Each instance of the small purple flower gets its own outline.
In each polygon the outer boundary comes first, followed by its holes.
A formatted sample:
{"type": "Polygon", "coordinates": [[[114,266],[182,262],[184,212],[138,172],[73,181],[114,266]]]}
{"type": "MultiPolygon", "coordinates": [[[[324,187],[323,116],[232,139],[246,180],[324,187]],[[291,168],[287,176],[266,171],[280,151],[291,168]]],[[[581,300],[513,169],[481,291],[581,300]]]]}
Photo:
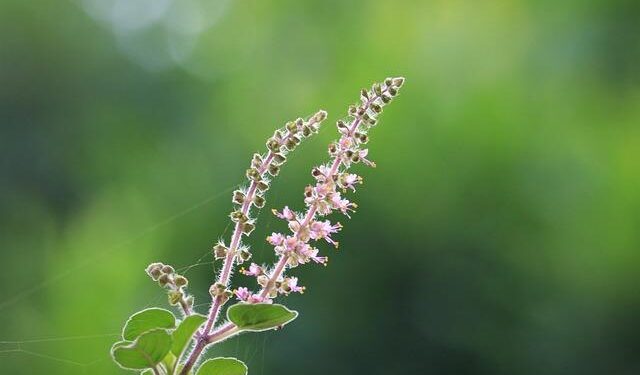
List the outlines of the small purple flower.
{"type": "Polygon", "coordinates": [[[276,246],[281,246],[283,243],[285,239],[285,237],[280,233],[275,233],[275,232],[271,234],[273,235],[267,237],[267,240],[271,245],[276,246]]]}
{"type": "Polygon", "coordinates": [[[273,213],[279,218],[291,221],[291,220],[295,220],[295,213],[286,206],[285,206],[281,213],[276,210],[273,210],[273,213]]]}
{"type": "Polygon", "coordinates": [[[338,243],[332,240],[329,236],[333,233],[337,233],[343,226],[339,223],[335,225],[331,225],[330,221],[326,220],[327,221],[315,221],[311,223],[310,230],[310,237],[315,240],[324,239],[331,244],[337,247],[338,243]]]}
{"type": "Polygon", "coordinates": [[[243,287],[239,287],[234,292],[237,298],[242,301],[247,301],[251,294],[248,289],[249,288],[243,287]]]}
{"type": "Polygon", "coordinates": [[[256,277],[264,274],[264,270],[258,265],[254,263],[252,263],[247,271],[244,269],[240,271],[245,275],[250,276],[256,276],[256,277]]]}

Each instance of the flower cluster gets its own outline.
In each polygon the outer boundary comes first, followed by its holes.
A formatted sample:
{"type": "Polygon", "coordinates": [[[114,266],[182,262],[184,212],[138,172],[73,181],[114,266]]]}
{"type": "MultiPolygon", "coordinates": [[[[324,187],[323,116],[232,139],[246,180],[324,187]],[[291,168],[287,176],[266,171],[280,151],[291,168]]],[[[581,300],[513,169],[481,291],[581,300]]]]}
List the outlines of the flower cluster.
{"type": "MultiPolygon", "coordinates": [[[[300,118],[287,124],[266,141],[266,153],[254,154],[247,172],[248,186],[234,191],[232,199],[235,206],[229,216],[235,225],[229,243],[219,240],[212,248],[214,258],[223,260],[222,268],[209,289],[212,300],[206,320],[193,312],[193,297],[186,293],[187,278],[176,273],[173,267],[159,263],[152,264],[146,269],[149,276],[167,290],[170,305],[179,305],[192,322],[201,321],[201,325],[193,330],[189,341],[194,340],[191,349],[174,357],[173,347],[162,363],[154,363],[153,373],[178,373],[184,375],[199,373],[207,364],[196,366],[206,348],[245,331],[278,328],[295,318],[296,313],[279,304],[268,305],[277,297],[306,291],[297,278],[287,272],[305,263],[327,264],[329,258],[321,253],[316,244],[323,241],[337,248],[339,244],[334,237],[342,228],[341,223],[328,219],[328,215],[337,212],[348,217],[358,206],[344,195],[354,192],[363,178],[349,171],[355,163],[375,167],[366,146],[370,129],[375,126],[383,109],[398,93],[404,82],[404,78],[386,78],[383,83],[375,84],[368,90],[361,90],[360,102],[349,107],[347,117],[336,122],[340,137],[328,146],[330,161],[311,170],[314,183],[304,188],[305,211],[297,212],[287,207],[272,212],[279,218],[287,222],[289,233],[275,232],[267,237],[267,242],[273,247],[278,260],[272,267],[251,262],[246,269],[242,268],[239,273],[255,278],[260,289],[255,292],[246,287],[230,288],[230,281],[235,265],[248,262],[252,257],[249,247],[242,243],[242,238],[254,232],[256,219],[251,215],[251,207],[261,208],[265,206],[265,193],[269,188],[271,178],[277,175],[287,159],[287,154],[295,149],[303,139],[317,133],[321,122],[326,119],[327,113],[321,110],[306,120],[300,118]],[[234,296],[241,302],[228,308],[227,315],[228,321],[218,325],[221,308],[234,296]]],[[[124,353],[139,342],[116,342],[111,353],[124,353]]],[[[120,365],[132,361],[129,356],[113,356],[120,365]]]]}
{"type": "Polygon", "coordinates": [[[151,263],[146,270],[147,274],[162,287],[167,289],[168,299],[170,305],[180,305],[185,315],[191,315],[194,302],[193,296],[187,294],[185,289],[188,284],[188,279],[182,275],[177,274],[172,266],[159,263],[151,263]]]}
{"type": "Polygon", "coordinates": [[[250,166],[245,172],[250,186],[233,191],[232,201],[237,206],[230,214],[231,220],[235,223],[236,227],[229,246],[220,240],[213,248],[213,252],[216,259],[236,258],[231,260],[242,263],[251,258],[249,247],[240,244],[240,236],[249,235],[255,228],[255,219],[250,216],[250,207],[262,208],[265,204],[264,196],[270,185],[270,178],[278,175],[281,167],[287,160],[287,154],[295,149],[303,139],[317,133],[321,123],[326,117],[326,111],[319,111],[307,120],[300,118],[286,123],[284,127],[276,130],[273,135],[265,142],[268,150],[266,154],[254,154],[250,166]]]}
{"type": "Polygon", "coordinates": [[[375,168],[375,163],[368,159],[368,149],[364,147],[368,141],[368,131],[376,125],[378,116],[386,105],[395,97],[404,82],[404,78],[388,78],[381,84],[374,84],[370,90],[361,90],[361,103],[349,107],[347,119],[336,121],[340,138],[329,145],[330,163],[313,168],[312,173],[316,184],[305,187],[304,202],[307,208],[304,214],[296,212],[285,206],[281,211],[273,210],[274,214],[287,222],[291,234],[273,233],[267,237],[267,242],[272,245],[279,260],[273,270],[267,270],[263,267],[252,263],[248,270],[241,270],[243,274],[255,277],[263,290],[259,293],[253,293],[244,287],[236,289],[235,294],[239,300],[251,303],[269,302],[279,294],[287,295],[292,292],[302,292],[305,288],[298,286],[298,279],[284,276],[284,271],[312,261],[326,266],[328,257],[319,255],[319,250],[310,244],[311,240],[315,241],[324,240],[337,248],[339,243],[331,237],[341,229],[343,225],[321,218],[335,212],[340,212],[349,218],[349,213],[356,209],[357,205],[344,197],[343,193],[356,190],[356,185],[363,183],[361,177],[348,171],[353,164],[362,163],[375,168]]]}

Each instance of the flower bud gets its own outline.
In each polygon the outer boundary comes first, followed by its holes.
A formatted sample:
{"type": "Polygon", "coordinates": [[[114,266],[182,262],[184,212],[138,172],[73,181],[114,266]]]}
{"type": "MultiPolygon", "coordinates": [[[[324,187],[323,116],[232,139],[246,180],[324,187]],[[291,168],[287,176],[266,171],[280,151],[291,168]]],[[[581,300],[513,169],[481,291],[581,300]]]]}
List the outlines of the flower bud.
{"type": "Polygon", "coordinates": [[[388,90],[389,93],[392,97],[397,95],[397,91],[398,92],[396,88],[394,87],[390,87],[388,90]]]}
{"type": "Polygon", "coordinates": [[[163,273],[162,272],[161,270],[164,265],[161,263],[152,263],[147,267],[146,271],[149,276],[155,281],[157,281],[159,276],[163,273]]]}
{"type": "Polygon", "coordinates": [[[379,96],[382,94],[382,90],[380,84],[375,83],[372,87],[372,91],[375,92],[376,95],[379,96]]]}
{"type": "Polygon", "coordinates": [[[405,79],[404,77],[398,77],[394,79],[393,80],[393,85],[398,88],[402,87],[404,83],[405,79]]]}
{"type": "Polygon", "coordinates": [[[179,304],[183,296],[182,292],[178,291],[170,291],[168,294],[168,301],[170,305],[175,305],[179,304]]]}
{"type": "Polygon", "coordinates": [[[320,110],[314,115],[313,120],[317,123],[321,122],[325,120],[327,116],[327,112],[323,110],[320,110]]]}

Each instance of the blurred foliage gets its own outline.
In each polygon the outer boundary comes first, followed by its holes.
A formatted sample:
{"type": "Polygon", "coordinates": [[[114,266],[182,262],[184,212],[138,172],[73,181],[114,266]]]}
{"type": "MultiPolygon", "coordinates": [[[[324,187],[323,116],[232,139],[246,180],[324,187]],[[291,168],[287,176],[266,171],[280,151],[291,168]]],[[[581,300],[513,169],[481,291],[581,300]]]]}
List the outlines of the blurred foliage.
{"type": "MultiPolygon", "coordinates": [[[[461,1],[297,1],[111,0],[39,1],[7,0],[0,2],[0,297],[0,372],[8,374],[123,374],[108,358],[108,350],[126,316],[149,305],[165,306],[164,295],[144,274],[144,266],[156,260],[184,267],[201,262],[187,272],[201,312],[206,310],[208,283],[212,280],[210,246],[227,231],[232,187],[241,182],[252,152],[262,150],[264,139],[285,121],[324,108],[335,121],[358,96],[358,89],[392,74],[408,77],[401,96],[386,111],[372,134],[371,153],[379,168],[361,171],[366,182],[354,198],[361,208],[340,235],[341,249],[326,268],[306,267],[296,271],[309,292],[284,301],[302,315],[283,331],[232,338],[209,355],[233,355],[248,362],[252,374],[633,374],[640,373],[640,299],[638,295],[640,225],[640,1],[461,1]]],[[[326,126],[319,136],[304,144],[292,157],[268,196],[267,207],[300,206],[311,166],[326,159],[325,145],[336,136],[333,126],[326,126]]],[[[262,238],[282,225],[264,210],[252,242],[258,260],[269,261],[274,257],[262,238]]]]}

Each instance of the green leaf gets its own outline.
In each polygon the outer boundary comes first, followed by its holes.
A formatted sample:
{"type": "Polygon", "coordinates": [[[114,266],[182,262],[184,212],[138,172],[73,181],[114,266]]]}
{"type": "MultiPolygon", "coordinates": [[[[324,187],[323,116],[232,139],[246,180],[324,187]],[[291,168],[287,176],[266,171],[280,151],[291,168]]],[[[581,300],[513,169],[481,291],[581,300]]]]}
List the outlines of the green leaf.
{"type": "Polygon", "coordinates": [[[230,307],[227,311],[227,316],[229,320],[238,326],[241,330],[252,331],[264,331],[282,326],[295,319],[298,315],[297,311],[288,310],[285,306],[277,304],[267,304],[263,303],[257,304],[251,304],[239,303],[230,307]]]}
{"type": "Polygon", "coordinates": [[[241,361],[237,359],[233,358],[216,358],[214,359],[210,359],[204,362],[197,371],[196,375],[246,375],[248,371],[247,366],[241,361]]]}
{"type": "Polygon", "coordinates": [[[173,343],[171,351],[176,357],[180,357],[195,332],[207,319],[206,317],[202,315],[195,314],[187,317],[182,321],[172,335],[173,337],[173,343]]]}
{"type": "Polygon", "coordinates": [[[112,345],[111,354],[114,360],[122,367],[126,369],[141,369],[152,368],[162,361],[169,352],[171,348],[172,342],[171,336],[164,329],[155,329],[144,333],[137,338],[134,342],[122,341],[112,345]]]}
{"type": "Polygon", "coordinates": [[[167,310],[158,308],[149,308],[151,309],[146,309],[132,315],[125,324],[122,335],[125,340],[131,341],[145,332],[153,329],[160,328],[170,329],[175,327],[175,318],[171,312],[167,310]]]}

